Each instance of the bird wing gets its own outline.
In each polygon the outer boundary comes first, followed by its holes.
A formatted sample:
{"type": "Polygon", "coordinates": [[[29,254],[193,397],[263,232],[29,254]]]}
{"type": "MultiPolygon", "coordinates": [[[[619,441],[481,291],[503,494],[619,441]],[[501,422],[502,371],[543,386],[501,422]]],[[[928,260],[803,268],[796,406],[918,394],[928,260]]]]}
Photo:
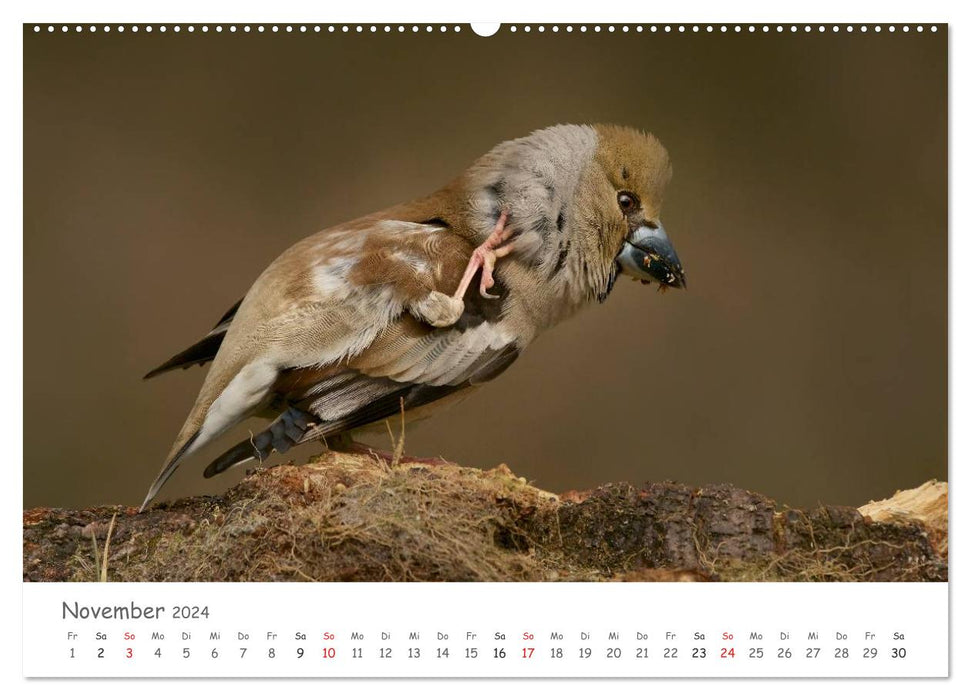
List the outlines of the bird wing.
{"type": "Polygon", "coordinates": [[[234,458],[249,449],[247,459],[267,455],[275,437],[278,450],[309,439],[340,433],[391,416],[401,410],[422,406],[491,378],[507,367],[519,353],[515,335],[502,319],[502,278],[497,280],[498,299],[482,299],[476,290],[466,295],[464,311],[454,325],[438,329],[408,312],[412,305],[432,292],[448,294],[457,286],[473,249],[471,243],[444,225],[380,219],[364,219],[316,234],[291,247],[262,274],[234,314],[200,395],[145,503],[152,499],[183,458],[249,415],[277,415],[267,432],[238,446],[208,467],[209,476],[244,460],[234,458]]]}
{"type": "Polygon", "coordinates": [[[242,302],[241,298],[224,314],[213,328],[201,339],[191,346],[171,358],[145,375],[142,379],[149,379],[175,369],[187,369],[194,365],[202,366],[214,359],[233,319],[242,302]]]}
{"type": "Polygon", "coordinates": [[[339,434],[380,421],[397,414],[431,404],[490,380],[506,369],[519,356],[519,347],[503,325],[471,315],[452,328],[432,328],[410,316],[403,316],[390,326],[362,353],[347,362],[318,368],[293,368],[283,373],[274,390],[273,408],[279,412],[274,421],[260,434],[240,442],[208,465],[204,476],[209,477],[252,459],[265,459],[274,451],[285,452],[294,445],[339,434]]]}

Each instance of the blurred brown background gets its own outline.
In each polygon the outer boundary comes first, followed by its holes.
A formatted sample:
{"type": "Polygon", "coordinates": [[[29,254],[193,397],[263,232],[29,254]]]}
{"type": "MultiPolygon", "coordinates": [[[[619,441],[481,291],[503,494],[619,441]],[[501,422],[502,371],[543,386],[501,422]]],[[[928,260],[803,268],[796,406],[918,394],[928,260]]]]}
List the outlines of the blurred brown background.
{"type": "MultiPolygon", "coordinates": [[[[503,461],[541,487],[558,491],[612,481],[734,482],[794,505],[859,504],[947,473],[947,33],[643,34],[502,32],[486,40],[464,27],[460,34],[241,34],[25,33],[25,343],[24,505],[139,504],[193,401],[205,371],[198,368],[142,382],[143,373],[202,336],[285,247],[319,229],[433,190],[498,142],[555,123],[617,122],[651,130],[668,146],[676,170],[662,217],[686,267],[690,287],[664,296],[622,278],[610,299],[540,338],[506,374],[463,403],[407,430],[408,453],[447,456],[469,466],[491,467],[503,461]]],[[[243,426],[184,464],[161,497],[222,491],[241,476],[239,469],[208,483],[200,474],[208,460],[247,433],[243,426]]]]}

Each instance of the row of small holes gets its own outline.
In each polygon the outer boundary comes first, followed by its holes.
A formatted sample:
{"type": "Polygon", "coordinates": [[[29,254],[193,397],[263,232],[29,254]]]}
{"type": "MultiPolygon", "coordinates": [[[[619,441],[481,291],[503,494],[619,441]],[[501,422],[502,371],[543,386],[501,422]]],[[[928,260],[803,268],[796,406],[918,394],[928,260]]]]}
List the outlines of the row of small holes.
{"type": "MultiPolygon", "coordinates": [[[[632,31],[640,32],[649,31],[655,33],[659,31],[667,33],[674,31],[681,33],[689,32],[698,33],[702,31],[709,33],[717,31],[724,33],[732,30],[737,33],[747,30],[752,34],[760,29],[764,34],[773,30],[782,33],[788,28],[790,32],[798,32],[800,27],[793,25],[788,26],[778,25],[744,26],[738,25],[658,25],[629,27],[625,25],[619,28],[623,33],[632,31]]],[[[287,25],[283,28],[286,32],[298,31],[304,33],[308,31],[346,32],[355,31],[359,33],[366,31],[364,26],[334,25],[323,26],[287,25]]],[[[833,25],[829,30],[837,34],[842,30],[849,33],[855,31],[853,26],[842,27],[833,25]]],[[[807,25],[801,28],[806,32],[816,31],[825,32],[829,29],[823,25],[815,27],[807,25]]],[[[372,34],[380,30],[375,24],[367,28],[372,34]]],[[[241,31],[250,33],[253,29],[250,25],[244,25],[241,31]]],[[[395,28],[399,32],[405,32],[409,29],[401,24],[395,28]]],[[[513,24],[507,29],[515,34],[520,28],[513,24]]],[[[582,25],[576,28],[579,32],[587,32],[589,27],[582,25]]],[[[273,32],[279,32],[281,27],[273,24],[269,29],[273,32]]],[[[911,26],[905,25],[899,28],[905,33],[911,31],[911,26]]],[[[114,29],[118,32],[125,32],[127,27],[119,25],[114,29]]],[[[142,28],[147,33],[153,32],[153,26],[147,25],[142,28]]],[[[382,30],[387,33],[395,30],[389,25],[385,25],[382,30]]],[[[419,32],[421,28],[415,24],[410,27],[411,32],[419,32]]],[[[857,27],[859,31],[865,33],[870,29],[865,25],[857,27]]],[[[564,26],[563,30],[569,33],[575,30],[574,26],[564,26]]],[[[63,24],[60,28],[62,32],[69,32],[71,27],[63,24]]],[[[183,29],[179,24],[170,28],[177,33],[183,29]]],[[[254,28],[258,32],[264,32],[268,29],[261,25],[254,28]]],[[[916,25],[915,30],[922,33],[925,29],[924,25],[916,25]]],[[[139,32],[139,26],[129,26],[130,31],[135,33],[139,32]]],[[[544,26],[537,26],[536,31],[543,33],[548,29],[544,26]]],[[[555,33],[561,30],[560,26],[550,26],[550,30],[555,33]]],[[[606,26],[607,32],[615,32],[618,28],[613,26],[606,26]]],[[[882,31],[882,26],[873,26],[872,31],[878,33],[882,31]]],[[[210,26],[202,25],[199,30],[206,32],[210,31],[210,26]]],[[[224,31],[224,26],[216,25],[213,30],[220,32],[224,31]]],[[[229,25],[228,31],[237,33],[237,26],[229,25]]],[[[87,28],[91,32],[98,32],[98,27],[92,25],[87,28]]],[[[164,33],[169,29],[165,26],[158,26],[158,31],[164,33]]],[[[431,26],[424,26],[425,32],[433,32],[435,28],[431,26]]],[[[522,31],[529,33],[533,28],[530,26],[523,26],[522,31]]],[[[886,30],[892,33],[897,30],[897,26],[889,26],[886,30]]],[[[36,34],[42,31],[41,26],[35,25],[33,29],[36,34]]],[[[193,32],[197,29],[191,25],[184,28],[189,32],[193,32]]],[[[447,32],[450,28],[440,25],[439,32],[447,32]]],[[[593,32],[601,32],[603,27],[594,25],[593,32]]],[[[47,25],[47,32],[55,32],[55,26],[47,25]]],[[[79,25],[74,27],[75,32],[83,32],[83,27],[79,25]]],[[[112,26],[103,26],[103,32],[112,31],[112,26]]],[[[455,32],[462,31],[458,25],[451,28],[455,32]]],[[[930,32],[937,32],[937,26],[930,26],[930,32]]]]}
{"type": "MultiPolygon", "coordinates": [[[[240,30],[244,32],[256,31],[261,32],[269,31],[278,32],[282,29],[286,32],[298,31],[304,33],[308,31],[318,32],[327,31],[332,33],[338,31],[346,32],[355,31],[359,33],[365,31],[365,26],[333,25],[323,27],[319,25],[308,26],[304,25],[293,26],[289,25],[282,27],[275,25],[267,27],[261,25],[254,27],[246,25],[239,28],[233,24],[225,28],[230,32],[236,32],[240,30]]],[[[182,31],[183,27],[175,24],[170,30],[177,33],[182,31]]],[[[118,32],[126,32],[126,26],[119,25],[113,29],[118,32]]],[[[128,30],[135,33],[139,32],[139,26],[128,26],[128,30]]],[[[189,32],[197,31],[195,26],[190,25],[183,28],[189,32]]],[[[69,32],[71,27],[63,24],[60,28],[62,32],[69,32]]],[[[166,26],[158,26],[157,30],[164,33],[170,29],[166,26]]],[[[207,24],[198,28],[203,32],[209,32],[210,28],[207,24]]],[[[212,28],[217,32],[223,32],[224,26],[218,25],[212,28]]],[[[111,32],[113,27],[107,25],[102,27],[103,32],[111,32]]],[[[413,32],[419,32],[421,27],[412,25],[409,29],[413,32]]],[[[154,27],[149,25],[142,28],[146,32],[151,33],[154,27]]],[[[78,25],[74,27],[75,32],[81,32],[85,30],[82,26],[78,25]]],[[[407,28],[400,25],[395,29],[399,32],[406,32],[407,28]]],[[[35,33],[43,31],[40,25],[35,25],[33,29],[35,33]]],[[[393,31],[392,26],[383,26],[384,33],[393,31]]],[[[96,32],[99,28],[93,25],[88,27],[89,32],[96,32]]],[[[373,25],[368,28],[370,32],[377,32],[379,28],[373,25]]],[[[56,31],[56,27],[48,24],[47,31],[52,32],[56,31]]],[[[442,32],[449,32],[449,27],[443,26],[438,28],[442,32]]],[[[435,28],[431,26],[426,26],[424,31],[433,32],[435,28]]],[[[451,29],[457,33],[461,31],[460,26],[455,26],[451,29]]]]}

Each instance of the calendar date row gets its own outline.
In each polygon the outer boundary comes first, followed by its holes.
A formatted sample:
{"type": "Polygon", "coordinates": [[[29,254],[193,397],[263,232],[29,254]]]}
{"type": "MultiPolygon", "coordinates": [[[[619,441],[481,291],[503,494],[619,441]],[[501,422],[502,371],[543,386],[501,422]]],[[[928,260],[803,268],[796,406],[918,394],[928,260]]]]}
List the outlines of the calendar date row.
{"type": "Polygon", "coordinates": [[[883,656],[892,659],[907,659],[907,648],[902,646],[853,648],[849,647],[662,647],[560,647],[411,647],[293,647],[176,647],[150,646],[143,649],[133,647],[109,648],[100,646],[86,652],[83,648],[69,647],[69,658],[79,658],[84,655],[102,659],[121,656],[130,660],[143,655],[160,658],[171,656],[184,659],[201,658],[215,659],[226,658],[250,659],[258,657],[270,660],[284,658],[333,660],[338,658],[363,659],[449,659],[453,657],[468,659],[531,659],[544,657],[552,660],[569,659],[585,660],[595,658],[613,659],[632,658],[637,659],[690,660],[747,658],[754,660],[773,658],[781,660],[830,658],[837,659],[876,659],[883,656]]]}

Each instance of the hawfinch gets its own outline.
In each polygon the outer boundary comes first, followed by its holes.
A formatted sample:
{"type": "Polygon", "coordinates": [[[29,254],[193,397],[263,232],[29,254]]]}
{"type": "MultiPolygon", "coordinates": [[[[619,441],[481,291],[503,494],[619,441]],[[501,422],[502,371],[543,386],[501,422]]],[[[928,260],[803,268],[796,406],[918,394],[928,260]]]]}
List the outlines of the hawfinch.
{"type": "Polygon", "coordinates": [[[205,477],[308,441],[334,437],[405,411],[412,415],[466,392],[502,373],[540,332],[569,317],[586,304],[607,299],[619,272],[665,287],[685,287],[684,271],[659,219],[663,193],[672,173],[667,152],[654,136],[626,127],[558,125],[497,145],[450,184],[427,196],[323,230],[296,243],[273,262],[205,337],[146,376],[213,361],[199,395],[141,509],[151,501],[181,462],[243,419],[256,415],[272,420],[263,432],[234,446],[207,466],[205,477]]]}

